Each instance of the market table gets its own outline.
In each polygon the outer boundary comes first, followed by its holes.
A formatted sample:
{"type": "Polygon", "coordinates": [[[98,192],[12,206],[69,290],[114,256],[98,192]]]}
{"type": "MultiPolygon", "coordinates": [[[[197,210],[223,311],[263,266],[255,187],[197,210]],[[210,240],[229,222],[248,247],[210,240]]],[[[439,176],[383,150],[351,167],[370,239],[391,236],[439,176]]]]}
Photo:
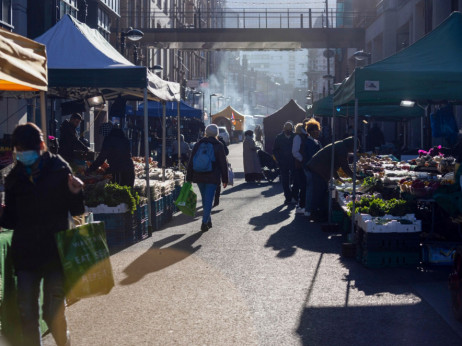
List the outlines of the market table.
{"type": "MultiPolygon", "coordinates": [[[[16,278],[15,278],[12,260],[11,249],[11,244],[13,231],[9,230],[4,230],[0,232],[0,329],[2,335],[14,344],[17,344],[18,337],[21,336],[19,318],[19,312],[17,306],[16,278]]],[[[40,318],[40,324],[42,333],[44,333],[48,330],[46,323],[40,318]]]]}

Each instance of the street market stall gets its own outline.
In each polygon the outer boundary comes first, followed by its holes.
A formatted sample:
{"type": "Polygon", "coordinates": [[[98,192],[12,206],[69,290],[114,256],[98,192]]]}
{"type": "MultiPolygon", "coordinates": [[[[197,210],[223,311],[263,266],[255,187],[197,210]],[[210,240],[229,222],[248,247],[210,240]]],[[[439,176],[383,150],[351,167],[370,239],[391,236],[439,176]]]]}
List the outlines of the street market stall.
{"type": "MultiPolygon", "coordinates": [[[[165,81],[149,71],[145,66],[135,66],[119,53],[96,29],[92,29],[67,14],[55,25],[36,40],[46,45],[49,58],[48,64],[49,72],[49,94],[57,97],[69,99],[85,99],[102,93],[106,100],[112,100],[120,96],[127,97],[137,100],[143,100],[146,104],[148,100],[161,101],[179,101],[180,93],[179,84],[165,81]]],[[[149,172],[148,115],[147,107],[144,112],[145,172],[149,172]]],[[[163,117],[163,132],[165,135],[165,111],[163,117]]],[[[165,157],[162,161],[162,168],[165,172],[165,157]]],[[[148,213],[149,225],[152,225],[150,213],[148,213]]],[[[146,189],[149,198],[150,189],[146,189]]],[[[149,187],[149,179],[146,183],[149,187]]]]}
{"type": "Polygon", "coordinates": [[[213,123],[219,126],[226,127],[230,136],[230,140],[233,142],[242,141],[245,125],[245,116],[230,106],[229,106],[217,113],[213,114],[211,118],[213,123]]]}
{"type": "Polygon", "coordinates": [[[295,125],[298,123],[301,123],[306,116],[306,111],[301,108],[292,98],[286,105],[274,113],[268,116],[263,119],[263,128],[265,141],[264,145],[265,151],[272,154],[273,146],[277,135],[282,132],[283,126],[285,122],[290,121],[295,125]]]}

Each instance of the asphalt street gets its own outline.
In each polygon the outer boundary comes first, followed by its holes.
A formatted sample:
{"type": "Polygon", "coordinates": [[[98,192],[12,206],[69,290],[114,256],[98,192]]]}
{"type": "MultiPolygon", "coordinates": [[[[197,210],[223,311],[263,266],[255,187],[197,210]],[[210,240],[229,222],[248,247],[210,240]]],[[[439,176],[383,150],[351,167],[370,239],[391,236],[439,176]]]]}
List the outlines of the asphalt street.
{"type": "MultiPolygon", "coordinates": [[[[229,157],[236,175],[235,185],[223,190],[220,205],[212,210],[213,228],[205,233],[200,232],[201,202],[195,219],[178,213],[169,224],[149,238],[111,256],[116,285],[108,295],[82,300],[68,307],[67,314],[73,345],[352,345],[446,345],[462,345],[462,324],[453,319],[450,309],[450,299],[447,283],[448,268],[402,268],[368,269],[355,260],[341,257],[341,245],[345,238],[341,233],[322,232],[320,225],[295,214],[295,208],[284,206],[280,182],[255,184],[245,183],[243,177],[242,144],[232,144],[229,157]]],[[[55,345],[50,335],[46,336],[44,345],[55,345]]]]}

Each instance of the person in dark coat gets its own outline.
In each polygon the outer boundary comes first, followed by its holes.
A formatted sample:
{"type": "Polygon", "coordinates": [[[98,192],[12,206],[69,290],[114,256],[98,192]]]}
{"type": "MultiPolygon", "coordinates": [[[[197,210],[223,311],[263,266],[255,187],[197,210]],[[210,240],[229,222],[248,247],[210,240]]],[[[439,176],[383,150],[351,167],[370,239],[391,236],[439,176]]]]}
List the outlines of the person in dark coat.
{"type": "Polygon", "coordinates": [[[307,169],[306,170],[306,165],[317,152],[322,149],[322,145],[318,139],[321,133],[321,125],[316,119],[312,118],[305,124],[306,133],[307,131],[308,136],[304,144],[305,145],[303,161],[304,172],[306,180],[305,208],[304,216],[310,217],[312,212],[312,204],[313,192],[314,188],[313,183],[311,172],[307,169]]]}
{"type": "Polygon", "coordinates": [[[294,159],[292,154],[293,140],[294,140],[293,125],[291,122],[286,122],[283,128],[283,132],[277,135],[273,148],[273,154],[276,159],[280,169],[280,177],[284,192],[285,199],[284,204],[296,203],[291,187],[291,181],[293,180],[294,164],[294,159]]]}
{"type": "Polygon", "coordinates": [[[377,124],[374,124],[372,128],[369,131],[367,135],[367,151],[376,151],[376,148],[380,148],[381,146],[385,144],[385,140],[383,132],[381,130],[377,124]]]}
{"type": "Polygon", "coordinates": [[[204,232],[212,228],[211,211],[215,193],[217,186],[222,182],[223,189],[227,187],[228,181],[227,161],[223,145],[217,140],[218,132],[218,128],[214,123],[206,127],[205,132],[205,136],[194,145],[187,168],[186,181],[193,182],[197,184],[201,194],[203,207],[203,212],[201,230],[204,232]],[[210,143],[213,145],[215,160],[212,164],[212,171],[208,172],[197,172],[193,170],[193,165],[194,157],[202,143],[210,143]]]}
{"type": "Polygon", "coordinates": [[[305,213],[306,189],[306,178],[304,173],[303,164],[305,160],[305,143],[307,139],[307,134],[303,123],[300,123],[295,126],[295,134],[293,142],[292,153],[294,160],[294,182],[292,190],[296,200],[298,201],[298,205],[296,209],[296,214],[301,214],[305,213]]]}
{"type": "MultiPolygon", "coordinates": [[[[218,183],[217,188],[215,194],[213,206],[214,207],[219,205],[219,199],[221,192],[221,185],[219,184],[218,183]]],[[[229,155],[229,151],[228,147],[223,138],[224,137],[218,136],[217,138],[219,142],[223,145],[225,154],[227,156],[229,155]]]]}
{"type": "MultiPolygon", "coordinates": [[[[313,187],[312,206],[312,216],[316,218],[320,221],[326,219],[327,215],[327,211],[328,183],[331,176],[332,158],[332,142],[317,152],[306,165],[306,167],[311,173],[313,187]]],[[[348,153],[353,152],[354,148],[354,137],[348,137],[343,140],[338,141],[334,143],[333,177],[338,180],[342,181],[337,172],[340,167],[349,177],[353,177],[353,173],[348,164],[348,153]]]]}
{"type": "Polygon", "coordinates": [[[71,114],[70,120],[66,120],[61,123],[60,130],[59,145],[58,154],[62,156],[68,163],[72,163],[75,157],[74,155],[74,151],[79,151],[88,152],[89,148],[82,142],[79,139],[77,135],[76,130],[82,120],[82,116],[77,113],[71,114]]]}
{"type": "Polygon", "coordinates": [[[130,143],[123,131],[119,128],[113,128],[107,137],[106,136],[103,142],[102,149],[96,160],[91,165],[87,170],[87,173],[95,170],[105,162],[106,160],[109,165],[108,173],[111,173],[113,177],[113,182],[123,185],[133,187],[134,185],[135,174],[133,161],[131,157],[130,147],[130,143]]]}
{"type": "Polygon", "coordinates": [[[247,182],[259,182],[264,179],[260,163],[257,152],[261,147],[257,146],[253,138],[253,131],[248,130],[244,132],[243,151],[243,157],[245,180],[247,182]]]}
{"type": "Polygon", "coordinates": [[[84,212],[83,191],[83,183],[72,175],[69,165],[59,156],[47,152],[42,132],[34,123],[27,123],[16,127],[12,135],[12,144],[15,148],[17,163],[5,179],[5,206],[0,209],[0,226],[14,231],[12,239],[11,248],[14,269],[17,279],[17,294],[20,319],[22,325],[24,345],[41,345],[41,336],[39,324],[39,299],[41,283],[43,278],[43,318],[49,327],[57,345],[66,345],[69,341],[65,312],[65,299],[64,276],[55,238],[55,233],[69,229],[68,215],[78,216],[84,212]]]}

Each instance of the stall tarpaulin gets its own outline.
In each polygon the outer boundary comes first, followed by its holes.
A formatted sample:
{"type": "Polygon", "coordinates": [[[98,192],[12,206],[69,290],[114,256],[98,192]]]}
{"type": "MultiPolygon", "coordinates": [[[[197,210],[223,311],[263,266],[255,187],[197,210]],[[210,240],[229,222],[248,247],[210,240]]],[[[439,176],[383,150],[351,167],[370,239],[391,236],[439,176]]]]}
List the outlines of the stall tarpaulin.
{"type": "MultiPolygon", "coordinates": [[[[358,108],[358,115],[383,121],[402,121],[419,117],[426,115],[424,111],[421,107],[416,106],[412,107],[402,107],[398,105],[365,105],[358,108]]],[[[334,109],[333,95],[329,95],[319,100],[314,102],[312,108],[314,116],[328,117],[332,117],[332,113],[335,112],[335,116],[344,117],[349,116],[354,117],[354,108],[349,105],[336,106],[334,109]]]]}
{"type": "MultiPolygon", "coordinates": [[[[1,29],[0,30],[0,90],[8,93],[29,92],[40,91],[41,117],[41,128],[45,137],[47,135],[46,124],[45,95],[44,92],[48,90],[48,82],[47,59],[46,49],[44,45],[17,34],[1,29]]],[[[20,96],[27,97],[31,96],[35,98],[35,94],[28,94],[24,93],[20,96]]]]}
{"type": "Polygon", "coordinates": [[[453,12],[447,19],[431,32],[410,46],[387,58],[361,68],[356,68],[351,76],[343,81],[334,94],[334,105],[341,105],[354,102],[356,98],[361,105],[368,104],[392,104],[399,105],[401,100],[411,100],[425,104],[430,100],[435,102],[444,100],[451,101],[462,101],[462,65],[459,60],[462,55],[462,12],[453,12]]]}
{"type": "Polygon", "coordinates": [[[265,151],[272,154],[273,146],[277,135],[282,132],[284,123],[291,121],[295,125],[302,122],[306,116],[306,111],[301,107],[292,99],[286,104],[286,105],[274,113],[263,119],[263,124],[265,143],[265,151]]]}
{"type": "Polygon", "coordinates": [[[151,72],[144,66],[136,66],[119,53],[96,29],[93,29],[66,14],[58,23],[35,40],[46,45],[48,55],[49,87],[74,88],[89,88],[110,89],[105,92],[110,94],[110,90],[114,91],[114,98],[122,94],[133,95],[143,100],[143,89],[147,88],[149,92],[148,98],[153,100],[176,101],[180,99],[180,87],[178,83],[165,81],[151,72]]]}
{"type": "Polygon", "coordinates": [[[45,46],[39,43],[17,34],[1,29],[0,30],[0,90],[11,91],[47,91],[47,58],[45,46]]]}

